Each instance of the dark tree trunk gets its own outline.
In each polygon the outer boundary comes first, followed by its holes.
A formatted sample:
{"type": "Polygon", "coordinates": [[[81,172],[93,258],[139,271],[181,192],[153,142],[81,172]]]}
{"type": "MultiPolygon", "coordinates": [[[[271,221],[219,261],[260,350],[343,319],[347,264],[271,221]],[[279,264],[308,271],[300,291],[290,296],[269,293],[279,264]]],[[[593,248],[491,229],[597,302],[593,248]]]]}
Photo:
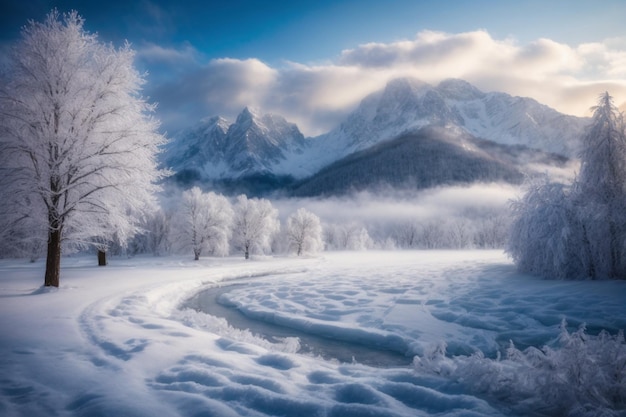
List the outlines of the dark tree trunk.
{"type": "Polygon", "coordinates": [[[197,261],[199,260],[200,255],[200,251],[198,251],[194,250],[194,260],[197,261]]]}
{"type": "Polygon", "coordinates": [[[98,250],[97,256],[98,258],[98,266],[105,266],[107,265],[106,252],[102,250],[98,250]]]}
{"type": "Polygon", "coordinates": [[[61,248],[61,229],[56,228],[48,232],[48,243],[44,286],[50,286],[59,287],[60,279],[60,270],[61,248]]]}
{"type": "Polygon", "coordinates": [[[244,255],[246,260],[249,259],[249,248],[246,244],[245,249],[244,255]]]}

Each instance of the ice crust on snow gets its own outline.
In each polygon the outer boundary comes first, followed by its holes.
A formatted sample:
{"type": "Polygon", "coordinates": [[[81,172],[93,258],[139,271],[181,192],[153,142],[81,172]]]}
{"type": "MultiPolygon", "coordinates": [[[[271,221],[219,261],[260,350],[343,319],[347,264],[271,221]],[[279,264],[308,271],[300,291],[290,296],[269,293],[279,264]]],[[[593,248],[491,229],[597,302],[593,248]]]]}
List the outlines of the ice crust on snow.
{"type": "MultiPolygon", "coordinates": [[[[180,258],[111,259],[108,267],[99,269],[92,258],[63,258],[62,288],[54,291],[38,291],[44,263],[0,260],[0,413],[4,416],[39,415],[80,416],[96,415],[169,416],[208,415],[231,416],[346,416],[355,415],[398,416],[487,416],[512,415],[507,404],[464,391],[457,382],[410,367],[374,368],[356,363],[342,364],[296,353],[296,341],[274,344],[261,340],[251,332],[237,331],[218,319],[179,307],[194,294],[210,285],[244,279],[251,284],[228,293],[231,301],[268,319],[268,311],[291,320],[310,320],[334,331],[359,329],[367,335],[393,335],[405,341],[413,353],[445,342],[452,354],[469,354],[480,348],[489,356],[511,339],[517,346],[552,344],[558,336],[561,320],[565,317],[573,328],[586,321],[590,335],[603,328],[613,332],[626,327],[624,282],[581,282],[547,281],[516,273],[510,261],[499,251],[410,251],[398,252],[329,253],[317,259],[280,258],[249,262],[234,258],[206,259],[196,262],[180,258]]],[[[372,336],[366,336],[361,342],[372,343],[372,336]]]]}

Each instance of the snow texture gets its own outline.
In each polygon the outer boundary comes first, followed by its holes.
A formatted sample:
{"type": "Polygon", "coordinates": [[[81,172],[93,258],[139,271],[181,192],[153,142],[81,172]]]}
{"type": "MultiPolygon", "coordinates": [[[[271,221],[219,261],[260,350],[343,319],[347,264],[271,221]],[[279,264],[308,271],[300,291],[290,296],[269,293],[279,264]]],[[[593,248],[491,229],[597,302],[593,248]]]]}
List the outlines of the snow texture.
{"type": "MultiPolygon", "coordinates": [[[[510,349],[510,340],[519,349],[548,346],[558,353],[562,319],[568,320],[570,336],[584,321],[588,340],[594,340],[601,328],[613,335],[626,326],[626,283],[621,281],[548,281],[517,273],[513,264],[499,251],[382,251],[328,253],[319,258],[201,259],[195,262],[186,257],[111,259],[108,267],[99,269],[91,257],[63,258],[64,281],[59,289],[42,289],[39,285],[44,265],[20,260],[0,260],[0,414],[5,416],[38,415],[75,416],[111,415],[140,416],[438,416],[544,415],[542,398],[526,398],[522,408],[515,407],[515,391],[503,382],[497,397],[476,388],[481,381],[474,365],[466,374],[477,379],[463,380],[462,363],[489,363],[504,369],[510,362],[495,362],[498,353],[510,349]],[[447,345],[448,360],[461,357],[453,370],[437,373],[424,366],[375,368],[356,363],[344,363],[298,354],[298,340],[288,339],[272,344],[249,331],[233,329],[222,319],[179,308],[188,298],[211,285],[224,285],[246,281],[246,287],[235,286],[224,297],[249,315],[360,344],[376,345],[429,359],[438,346],[447,345]],[[482,351],[481,362],[470,359],[477,350],[482,351]]],[[[625,360],[624,345],[612,337],[616,360],[625,360]]],[[[577,407],[577,415],[596,415],[577,407]]],[[[624,369],[615,368],[616,375],[624,380],[624,369]]],[[[609,407],[603,415],[620,415],[609,407]]]]}

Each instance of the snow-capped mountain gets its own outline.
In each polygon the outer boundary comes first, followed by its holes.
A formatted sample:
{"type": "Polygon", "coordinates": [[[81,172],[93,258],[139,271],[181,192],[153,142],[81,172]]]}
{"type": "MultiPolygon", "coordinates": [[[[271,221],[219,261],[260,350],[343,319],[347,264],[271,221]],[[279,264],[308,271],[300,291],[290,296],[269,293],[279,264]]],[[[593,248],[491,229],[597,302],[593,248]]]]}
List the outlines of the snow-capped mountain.
{"type": "Polygon", "coordinates": [[[212,117],[203,119],[194,127],[184,130],[175,136],[165,150],[163,157],[165,165],[173,169],[175,173],[180,173],[184,171],[203,172],[205,166],[213,168],[213,165],[219,165],[224,155],[222,151],[229,126],[229,122],[220,117],[212,117]]]}
{"type": "Polygon", "coordinates": [[[582,129],[588,123],[587,119],[562,114],[530,98],[514,97],[504,93],[484,93],[465,81],[456,79],[445,80],[435,87],[414,79],[402,78],[390,81],[385,88],[366,97],[338,128],[317,138],[316,145],[333,152],[319,153],[316,162],[319,168],[357,151],[366,149],[379,142],[392,139],[404,133],[416,130],[425,126],[441,126],[452,127],[476,137],[507,145],[521,145],[547,152],[556,153],[566,156],[576,156],[582,129]]]}
{"type": "Polygon", "coordinates": [[[548,166],[556,172],[560,169],[566,169],[567,158],[518,145],[514,146],[498,144],[492,141],[476,138],[466,133],[459,134],[458,129],[430,125],[401,135],[393,139],[380,142],[366,149],[355,152],[325,167],[315,174],[291,185],[290,194],[296,196],[320,196],[341,195],[356,191],[385,189],[389,187],[401,189],[421,189],[439,186],[470,184],[476,182],[504,182],[514,184],[521,184],[527,174],[538,171],[542,172],[548,166]]]}
{"type": "Polygon", "coordinates": [[[429,126],[445,128],[447,140],[456,135],[460,140],[469,136],[503,145],[498,151],[501,155],[505,146],[517,146],[570,157],[576,156],[581,135],[589,119],[562,114],[530,98],[516,97],[500,92],[484,93],[465,81],[454,79],[446,80],[435,86],[413,79],[401,78],[389,82],[385,88],[364,98],[358,107],[336,129],[317,137],[305,139],[297,126],[276,115],[261,115],[251,109],[245,108],[232,124],[219,117],[205,119],[196,126],[180,133],[169,146],[165,161],[177,173],[178,179],[200,181],[237,181],[247,178],[270,178],[278,184],[287,178],[299,180],[312,176],[325,167],[348,156],[429,126]]]}
{"type": "Polygon", "coordinates": [[[178,173],[200,179],[230,179],[262,174],[274,174],[277,166],[287,164],[295,155],[303,153],[309,144],[296,125],[288,122],[281,116],[269,114],[261,115],[246,107],[238,116],[235,122],[231,124],[221,117],[206,118],[194,127],[178,134],[170,144],[166,151],[165,164],[178,173]]]}

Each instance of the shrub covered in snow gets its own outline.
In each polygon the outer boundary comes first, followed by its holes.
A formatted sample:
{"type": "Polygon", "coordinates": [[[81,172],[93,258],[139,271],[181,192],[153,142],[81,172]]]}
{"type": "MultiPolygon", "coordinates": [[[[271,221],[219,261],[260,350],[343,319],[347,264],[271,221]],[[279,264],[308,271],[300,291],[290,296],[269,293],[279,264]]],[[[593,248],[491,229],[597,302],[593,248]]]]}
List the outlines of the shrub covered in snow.
{"type": "Polygon", "coordinates": [[[522,351],[516,348],[512,343],[505,353],[505,358],[487,359],[481,351],[470,356],[446,357],[446,344],[437,345],[422,357],[416,357],[414,363],[418,370],[440,375],[458,382],[477,395],[482,395],[495,404],[505,404],[516,412],[526,415],[567,416],[616,416],[626,412],[626,345],[623,332],[613,335],[603,330],[597,337],[586,333],[584,326],[573,332],[568,332],[564,322],[555,347],[530,347],[522,351]]]}

